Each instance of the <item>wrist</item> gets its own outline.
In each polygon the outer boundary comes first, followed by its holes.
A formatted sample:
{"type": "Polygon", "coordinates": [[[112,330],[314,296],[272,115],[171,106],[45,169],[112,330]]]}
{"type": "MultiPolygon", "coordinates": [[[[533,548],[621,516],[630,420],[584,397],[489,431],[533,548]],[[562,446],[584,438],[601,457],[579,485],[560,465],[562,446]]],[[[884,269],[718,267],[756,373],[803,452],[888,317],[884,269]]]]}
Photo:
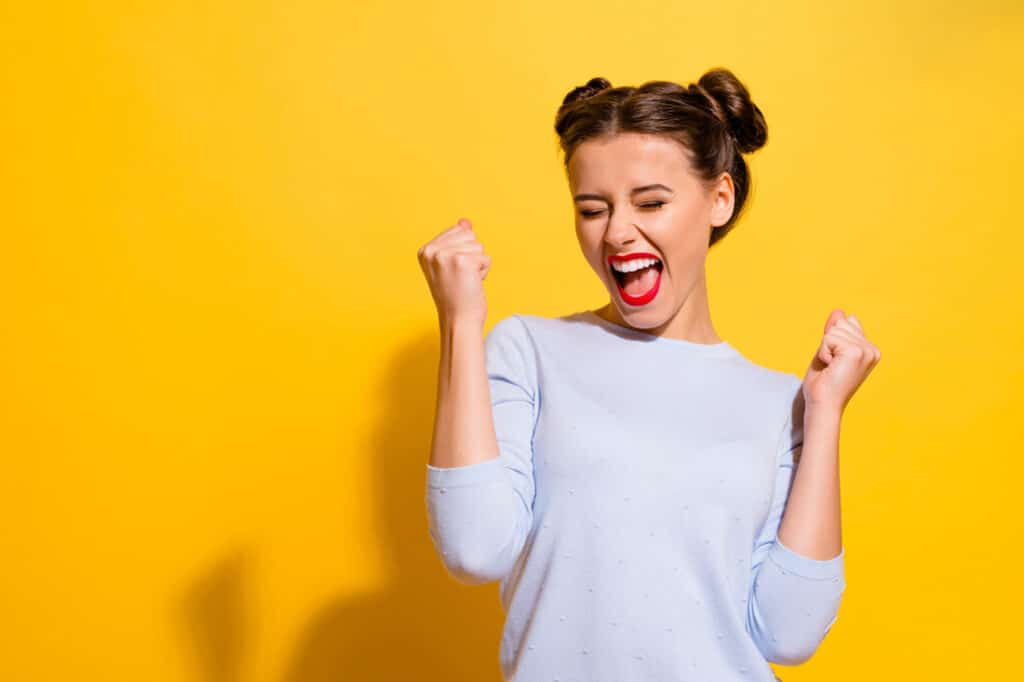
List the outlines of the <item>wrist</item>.
{"type": "Polygon", "coordinates": [[[843,413],[843,406],[832,403],[824,402],[806,402],[804,412],[804,423],[812,422],[839,423],[843,413]]]}
{"type": "Polygon", "coordinates": [[[439,326],[442,332],[446,336],[467,333],[482,333],[484,326],[484,320],[477,318],[464,315],[441,315],[439,318],[439,326]]]}

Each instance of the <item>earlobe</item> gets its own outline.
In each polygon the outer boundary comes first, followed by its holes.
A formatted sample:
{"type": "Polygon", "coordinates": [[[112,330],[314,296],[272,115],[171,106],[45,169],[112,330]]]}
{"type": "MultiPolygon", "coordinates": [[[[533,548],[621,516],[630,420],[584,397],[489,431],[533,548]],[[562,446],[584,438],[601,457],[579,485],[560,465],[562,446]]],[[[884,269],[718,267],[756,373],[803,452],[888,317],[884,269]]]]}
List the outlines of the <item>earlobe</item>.
{"type": "Polygon", "coordinates": [[[711,223],[712,227],[720,227],[726,223],[731,215],[732,211],[731,202],[727,201],[717,202],[712,212],[712,219],[711,223]]]}
{"type": "Polygon", "coordinates": [[[721,224],[724,225],[731,219],[734,212],[734,206],[731,200],[723,210],[724,219],[723,219],[721,224]]]}

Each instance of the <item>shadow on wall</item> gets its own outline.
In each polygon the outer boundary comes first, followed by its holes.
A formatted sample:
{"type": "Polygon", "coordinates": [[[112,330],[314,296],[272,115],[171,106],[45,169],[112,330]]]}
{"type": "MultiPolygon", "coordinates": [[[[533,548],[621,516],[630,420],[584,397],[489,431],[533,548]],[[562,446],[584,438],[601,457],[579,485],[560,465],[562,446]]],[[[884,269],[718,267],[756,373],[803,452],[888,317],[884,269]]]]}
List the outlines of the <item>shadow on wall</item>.
{"type": "Polygon", "coordinates": [[[244,639],[246,613],[243,578],[249,558],[244,550],[238,549],[229,554],[198,580],[191,585],[182,602],[184,624],[188,638],[194,649],[202,674],[202,682],[241,682],[241,675],[244,651],[246,646],[244,639]]]}
{"type": "MultiPolygon", "coordinates": [[[[462,585],[449,576],[434,549],[427,527],[425,489],[436,397],[439,350],[436,334],[424,334],[414,343],[398,352],[375,397],[381,418],[361,453],[338,453],[338,459],[355,456],[371,458],[374,509],[366,515],[373,521],[380,546],[372,550],[385,556],[389,580],[382,591],[337,600],[324,604],[303,629],[293,652],[285,665],[281,682],[391,682],[411,680],[426,682],[482,682],[501,679],[498,657],[503,619],[497,583],[475,586],[462,585]]],[[[185,598],[188,630],[204,671],[203,682],[238,682],[241,678],[244,628],[243,573],[247,562],[244,552],[231,555],[190,588],[185,598]]],[[[356,561],[363,548],[351,547],[350,556],[356,561]]]]}

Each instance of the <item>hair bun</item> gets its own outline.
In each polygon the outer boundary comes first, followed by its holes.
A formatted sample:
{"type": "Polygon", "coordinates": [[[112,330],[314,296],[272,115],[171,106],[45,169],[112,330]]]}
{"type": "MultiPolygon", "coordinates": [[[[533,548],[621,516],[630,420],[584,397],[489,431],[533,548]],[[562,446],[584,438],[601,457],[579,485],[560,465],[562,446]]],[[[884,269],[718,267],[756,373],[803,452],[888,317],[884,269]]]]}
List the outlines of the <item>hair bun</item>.
{"type": "Polygon", "coordinates": [[[606,79],[602,77],[593,77],[584,85],[576,87],[565,96],[561,105],[564,107],[574,102],[592,97],[602,91],[612,87],[610,82],[606,79]]]}
{"type": "Polygon", "coordinates": [[[727,125],[741,153],[753,152],[763,146],[767,140],[767,126],[762,112],[752,100],[746,87],[730,70],[722,68],[708,70],[698,81],[697,88],[705,94],[717,118],[727,125]]]}

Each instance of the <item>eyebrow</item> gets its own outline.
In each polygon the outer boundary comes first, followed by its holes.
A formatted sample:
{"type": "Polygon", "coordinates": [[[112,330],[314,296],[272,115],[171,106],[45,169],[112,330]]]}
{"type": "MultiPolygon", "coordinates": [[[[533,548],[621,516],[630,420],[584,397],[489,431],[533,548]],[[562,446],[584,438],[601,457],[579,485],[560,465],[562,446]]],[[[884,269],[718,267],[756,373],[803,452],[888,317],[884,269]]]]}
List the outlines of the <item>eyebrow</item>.
{"type": "MultiPolygon", "coordinates": [[[[656,183],[637,187],[631,190],[630,194],[633,195],[654,189],[659,189],[667,191],[674,194],[674,190],[660,183],[656,183]]],[[[574,196],[574,201],[579,201],[592,199],[606,201],[606,197],[596,194],[582,193],[574,196]]]]}

